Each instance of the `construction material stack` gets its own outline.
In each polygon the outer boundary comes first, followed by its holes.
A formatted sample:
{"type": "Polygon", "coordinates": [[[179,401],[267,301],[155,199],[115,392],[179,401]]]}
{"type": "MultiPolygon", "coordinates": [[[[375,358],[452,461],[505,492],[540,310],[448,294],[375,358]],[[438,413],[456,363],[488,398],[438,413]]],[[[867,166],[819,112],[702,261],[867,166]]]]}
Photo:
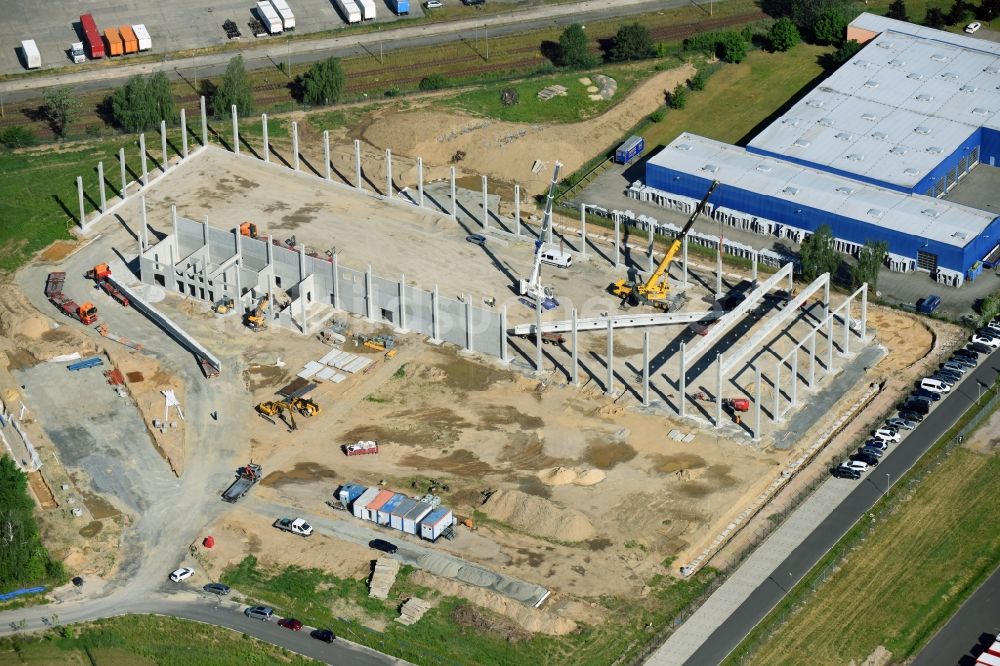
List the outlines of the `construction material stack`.
{"type": "Polygon", "coordinates": [[[343,448],[345,455],[350,456],[376,454],[380,451],[377,442],[373,441],[360,441],[354,444],[344,445],[343,448]]]}
{"type": "Polygon", "coordinates": [[[391,558],[385,557],[380,557],[375,564],[373,573],[370,582],[370,597],[385,600],[398,574],[400,567],[400,562],[391,558]]]}
{"type": "Polygon", "coordinates": [[[408,626],[417,622],[431,607],[429,603],[417,597],[411,597],[400,607],[401,616],[395,619],[398,622],[408,626]]]}
{"type": "Polygon", "coordinates": [[[82,305],[78,305],[75,301],[65,296],[62,291],[65,281],[66,272],[53,272],[48,275],[44,293],[49,300],[66,315],[76,319],[85,325],[89,325],[97,321],[97,308],[91,302],[86,302],[82,305]]]}
{"type": "Polygon", "coordinates": [[[88,55],[92,59],[99,59],[104,57],[105,53],[104,45],[101,35],[91,14],[87,13],[80,16],[80,22],[88,55]]]}
{"type": "Polygon", "coordinates": [[[41,67],[41,56],[34,40],[26,40],[21,42],[21,46],[24,57],[26,69],[33,69],[41,67]]]}

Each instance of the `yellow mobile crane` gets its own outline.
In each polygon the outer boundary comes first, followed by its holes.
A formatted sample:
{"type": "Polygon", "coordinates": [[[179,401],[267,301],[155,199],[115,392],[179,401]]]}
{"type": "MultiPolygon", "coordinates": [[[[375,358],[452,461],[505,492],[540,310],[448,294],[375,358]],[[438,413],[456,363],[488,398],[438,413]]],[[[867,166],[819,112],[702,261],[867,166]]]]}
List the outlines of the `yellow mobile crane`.
{"type": "Polygon", "coordinates": [[[693,212],[680,234],[673,240],[661,262],[646,282],[640,284],[637,277],[632,283],[623,278],[612,284],[610,290],[612,294],[622,298],[623,305],[627,303],[634,306],[645,303],[664,310],[669,310],[668,294],[669,290],[667,270],[677,252],[681,247],[684,238],[704,209],[710,197],[718,185],[719,181],[713,181],[705,195],[693,212]]]}

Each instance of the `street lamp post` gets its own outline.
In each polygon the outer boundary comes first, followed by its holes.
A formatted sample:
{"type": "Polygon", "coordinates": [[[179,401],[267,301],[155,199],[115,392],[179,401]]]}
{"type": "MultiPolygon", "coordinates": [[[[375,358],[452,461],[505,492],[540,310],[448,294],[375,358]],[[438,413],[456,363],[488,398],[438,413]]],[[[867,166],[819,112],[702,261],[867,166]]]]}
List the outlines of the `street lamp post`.
{"type": "Polygon", "coordinates": [[[886,491],[885,495],[887,495],[890,489],[890,474],[886,473],[887,482],[886,485],[886,491]]]}

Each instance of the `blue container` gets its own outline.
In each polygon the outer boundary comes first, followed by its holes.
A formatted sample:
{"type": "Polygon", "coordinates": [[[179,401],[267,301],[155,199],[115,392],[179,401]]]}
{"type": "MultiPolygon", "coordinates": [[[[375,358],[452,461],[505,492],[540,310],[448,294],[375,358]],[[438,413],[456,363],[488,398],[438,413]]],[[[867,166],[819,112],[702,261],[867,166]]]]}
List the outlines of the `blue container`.
{"type": "Polygon", "coordinates": [[[632,135],[629,139],[616,149],[615,154],[615,161],[620,164],[626,164],[643,152],[644,148],[644,138],[632,135]]]}
{"type": "Polygon", "coordinates": [[[337,497],[346,507],[363,494],[367,489],[367,487],[357,484],[344,484],[339,489],[337,493],[337,497]]]}
{"type": "Polygon", "coordinates": [[[941,300],[939,296],[933,295],[929,295],[928,297],[920,299],[917,303],[916,307],[917,311],[926,314],[931,314],[940,306],[941,300]]]}
{"type": "Polygon", "coordinates": [[[387,0],[389,6],[396,15],[409,15],[409,0],[387,0]]]}

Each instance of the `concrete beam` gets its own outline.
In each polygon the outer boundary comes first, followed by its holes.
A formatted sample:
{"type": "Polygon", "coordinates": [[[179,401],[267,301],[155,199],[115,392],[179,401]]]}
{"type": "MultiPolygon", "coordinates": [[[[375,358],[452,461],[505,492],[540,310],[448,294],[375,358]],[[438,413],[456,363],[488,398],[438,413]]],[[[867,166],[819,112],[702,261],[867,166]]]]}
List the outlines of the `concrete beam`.
{"type": "Polygon", "coordinates": [[[571,373],[570,382],[575,386],[579,386],[578,371],[578,330],[577,311],[574,307],[571,312],[571,373]]]}
{"type": "MultiPolygon", "coordinates": [[[[723,315],[723,311],[709,311],[707,312],[680,312],[613,316],[610,319],[614,328],[629,328],[662,325],[682,324],[713,319],[723,315]]],[[[577,326],[579,330],[596,330],[603,329],[609,320],[607,316],[578,319],[577,326]]],[[[565,320],[544,323],[541,328],[542,332],[566,332],[572,330],[572,320],[565,320]]],[[[522,324],[514,327],[510,332],[516,335],[527,335],[535,331],[535,324],[522,324]]]]}
{"type": "Polygon", "coordinates": [[[649,406],[649,366],[650,362],[649,355],[649,331],[644,331],[643,344],[643,359],[642,382],[642,402],[643,406],[649,406]]]}
{"type": "Polygon", "coordinates": [[[296,172],[300,170],[299,143],[297,121],[292,121],[291,126],[292,136],[293,168],[296,172]]]}
{"type": "Polygon", "coordinates": [[[188,138],[188,129],[186,123],[186,112],[184,108],[180,108],[180,122],[182,133],[182,159],[186,159],[189,153],[188,138]]]}
{"type": "Polygon", "coordinates": [[[233,153],[238,156],[240,153],[239,137],[238,114],[236,105],[231,105],[232,126],[233,146],[233,153]]]}
{"type": "Polygon", "coordinates": [[[515,219],[515,235],[520,238],[521,232],[520,196],[520,185],[515,183],[514,190],[514,203],[515,211],[514,215],[515,219]]]}
{"type": "Polygon", "coordinates": [[[483,230],[488,230],[489,226],[488,196],[488,185],[486,176],[481,176],[482,190],[483,209],[482,222],[483,230]]]}
{"type": "Polygon", "coordinates": [[[263,161],[269,164],[270,160],[269,154],[270,152],[269,145],[269,135],[268,118],[266,113],[261,113],[262,131],[262,141],[263,161]]]}

